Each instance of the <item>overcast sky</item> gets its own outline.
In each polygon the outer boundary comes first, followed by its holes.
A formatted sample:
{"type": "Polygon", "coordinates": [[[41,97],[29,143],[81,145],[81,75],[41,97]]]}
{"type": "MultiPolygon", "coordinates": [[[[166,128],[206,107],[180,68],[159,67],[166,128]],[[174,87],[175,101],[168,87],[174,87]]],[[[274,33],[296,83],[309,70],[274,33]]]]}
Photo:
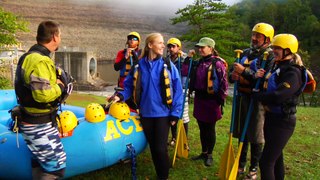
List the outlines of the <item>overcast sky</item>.
{"type": "MultiPolygon", "coordinates": [[[[140,6],[138,7],[152,8],[149,10],[159,10],[159,9],[168,10],[168,11],[173,13],[177,11],[179,7],[180,8],[183,8],[187,6],[189,4],[193,4],[195,0],[119,0],[115,2],[121,2],[125,4],[129,4],[134,3],[134,4],[140,6]],[[155,8],[156,8],[158,9],[154,9],[155,8]]],[[[234,5],[232,4],[242,1],[240,0],[222,0],[222,2],[228,5],[234,5]]]]}
{"type": "MultiPolygon", "coordinates": [[[[70,1],[79,2],[83,2],[87,3],[94,2],[106,2],[110,4],[117,5],[119,5],[123,7],[132,7],[132,12],[144,10],[142,11],[160,12],[164,12],[168,13],[172,15],[180,8],[184,8],[185,7],[189,4],[193,4],[195,0],[115,0],[72,0],[70,1]]],[[[232,4],[242,1],[240,0],[222,0],[222,2],[228,5],[234,5],[232,4]]]]}

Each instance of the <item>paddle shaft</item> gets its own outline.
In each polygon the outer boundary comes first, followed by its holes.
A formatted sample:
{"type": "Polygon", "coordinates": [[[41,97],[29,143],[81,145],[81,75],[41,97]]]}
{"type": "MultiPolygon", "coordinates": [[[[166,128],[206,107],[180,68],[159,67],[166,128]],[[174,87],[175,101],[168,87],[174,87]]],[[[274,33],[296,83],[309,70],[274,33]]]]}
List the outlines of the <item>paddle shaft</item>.
{"type": "MultiPolygon", "coordinates": [[[[189,79],[192,66],[192,58],[190,58],[190,60],[189,65],[187,78],[185,83],[185,87],[183,103],[182,111],[180,117],[180,121],[182,118],[184,110],[184,106],[187,94],[187,92],[189,84],[189,79]]],[[[178,142],[180,138],[180,133],[182,126],[182,122],[179,124],[178,125],[177,138],[175,148],[173,159],[172,166],[173,167],[175,162],[177,151],[178,146],[178,142]]]]}
{"type": "MultiPolygon", "coordinates": [[[[232,111],[231,121],[230,128],[230,133],[233,133],[234,127],[235,118],[236,110],[236,105],[237,107],[236,102],[238,101],[236,101],[238,94],[238,81],[235,81],[234,86],[233,96],[232,111]]],[[[244,51],[240,50],[235,50],[236,54],[236,63],[239,63],[240,61],[240,54],[244,51]]]]}

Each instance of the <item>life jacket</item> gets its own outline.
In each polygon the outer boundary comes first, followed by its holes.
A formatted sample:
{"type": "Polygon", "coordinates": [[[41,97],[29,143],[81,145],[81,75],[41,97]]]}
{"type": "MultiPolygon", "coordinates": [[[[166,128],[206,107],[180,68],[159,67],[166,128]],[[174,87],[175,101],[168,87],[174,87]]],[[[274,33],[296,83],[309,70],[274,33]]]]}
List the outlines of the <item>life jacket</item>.
{"type": "Polygon", "coordinates": [[[284,67],[276,69],[275,71],[271,72],[269,72],[266,76],[266,80],[264,84],[264,88],[267,92],[271,92],[275,90],[278,86],[276,79],[284,73],[289,70],[301,71],[301,74],[302,84],[298,90],[292,97],[288,99],[283,103],[279,105],[268,105],[267,107],[268,111],[272,112],[273,113],[290,115],[291,114],[295,114],[296,112],[296,105],[298,104],[299,100],[299,96],[305,89],[307,85],[309,80],[308,75],[309,77],[307,70],[304,66],[300,66],[296,64],[289,64],[284,67]]]}
{"type": "MultiPolygon", "coordinates": [[[[126,77],[129,73],[132,67],[136,64],[137,64],[138,60],[138,57],[141,53],[141,49],[137,50],[139,51],[134,51],[134,55],[133,53],[132,56],[126,61],[126,65],[120,70],[120,77],[126,77]]],[[[125,55],[127,50],[126,48],[123,52],[124,56],[125,55]]]]}
{"type": "Polygon", "coordinates": [[[216,68],[216,62],[219,61],[223,63],[226,68],[227,68],[227,64],[225,60],[220,57],[216,56],[212,56],[211,55],[210,60],[204,60],[204,62],[201,62],[194,66],[191,74],[190,85],[190,91],[194,90],[199,92],[199,96],[206,98],[214,97],[214,93],[218,91],[220,91],[219,90],[221,86],[221,79],[218,78],[216,68]]]}
{"type": "Polygon", "coordinates": [[[213,94],[218,91],[220,87],[222,82],[221,81],[218,77],[217,75],[216,68],[216,62],[218,61],[222,62],[226,69],[227,72],[228,65],[226,61],[220,57],[216,56],[213,56],[213,59],[211,64],[208,69],[207,76],[207,90],[208,94],[213,94]]]}
{"type": "MultiPolygon", "coordinates": [[[[170,60],[166,58],[167,59],[164,59],[165,64],[164,62],[163,68],[161,72],[160,78],[161,90],[161,95],[163,103],[169,107],[171,107],[172,103],[171,85],[170,83],[171,71],[171,67],[170,60]]],[[[135,104],[139,107],[140,102],[141,98],[141,74],[139,68],[139,64],[136,64],[134,67],[133,73],[133,100],[135,104]]]]}
{"type": "Polygon", "coordinates": [[[30,85],[27,85],[22,75],[22,65],[27,55],[34,53],[38,53],[42,55],[44,55],[42,51],[44,51],[42,47],[37,45],[36,48],[31,48],[28,52],[21,56],[18,62],[16,71],[15,86],[15,90],[17,97],[18,103],[24,107],[32,107],[40,109],[54,109],[56,108],[58,104],[58,100],[48,103],[41,103],[34,100],[31,90],[30,85]]]}
{"type": "MultiPolygon", "coordinates": [[[[260,67],[260,63],[262,62],[263,57],[263,53],[255,52],[251,52],[251,50],[250,49],[246,49],[243,54],[245,55],[241,58],[239,63],[244,66],[244,67],[256,72],[260,67]]],[[[242,76],[240,76],[238,90],[239,88],[239,92],[247,94],[249,94],[251,93],[253,88],[253,84],[242,76]]],[[[272,49],[268,48],[265,51],[269,52],[272,49]]],[[[268,57],[269,60],[272,57],[268,57]]]]}
{"type": "Polygon", "coordinates": [[[42,103],[38,102],[33,98],[30,85],[26,84],[26,83],[23,77],[22,70],[22,66],[25,59],[27,55],[29,55],[33,53],[37,53],[42,55],[44,56],[48,56],[49,52],[43,47],[39,45],[34,45],[28,52],[21,56],[18,62],[16,71],[15,82],[15,91],[17,96],[17,100],[20,105],[21,109],[22,120],[27,123],[33,124],[37,124],[51,122],[54,127],[56,124],[56,116],[58,108],[59,100],[59,98],[51,102],[47,103],[42,103]],[[45,113],[29,113],[26,109],[25,111],[25,107],[30,107],[40,109],[44,109],[42,110],[48,109],[49,111],[45,113]]]}

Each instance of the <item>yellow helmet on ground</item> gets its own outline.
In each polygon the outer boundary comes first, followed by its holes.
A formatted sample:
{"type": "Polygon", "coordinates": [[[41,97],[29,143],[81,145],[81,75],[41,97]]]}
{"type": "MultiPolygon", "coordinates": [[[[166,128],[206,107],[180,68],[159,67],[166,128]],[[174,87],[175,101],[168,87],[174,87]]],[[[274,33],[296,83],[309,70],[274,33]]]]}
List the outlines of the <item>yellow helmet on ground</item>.
{"type": "Polygon", "coordinates": [[[171,38],[167,41],[167,45],[171,44],[174,45],[178,45],[181,49],[182,45],[181,47],[181,41],[179,39],[175,38],[171,38]]]}
{"type": "Polygon", "coordinates": [[[290,49],[291,53],[296,53],[298,50],[298,41],[296,37],[294,35],[290,34],[279,34],[275,36],[271,44],[273,46],[277,46],[282,48],[283,49],[290,49]]]}
{"type": "Polygon", "coordinates": [[[139,42],[141,42],[141,38],[139,33],[134,31],[132,32],[131,32],[127,35],[127,39],[129,36],[133,36],[137,37],[139,42]]]}
{"type": "Polygon", "coordinates": [[[85,112],[85,116],[86,120],[93,123],[97,123],[103,121],[106,117],[104,109],[100,104],[96,103],[91,103],[86,107],[85,112]]]}
{"type": "Polygon", "coordinates": [[[272,25],[265,23],[259,23],[255,25],[252,30],[253,32],[257,32],[262,34],[267,37],[269,37],[270,41],[272,41],[274,34],[274,29],[272,25]]]}
{"type": "Polygon", "coordinates": [[[111,105],[109,110],[109,114],[115,118],[118,119],[128,119],[130,116],[130,109],[128,105],[124,102],[117,102],[112,104],[111,105]]]}
{"type": "Polygon", "coordinates": [[[60,133],[64,133],[68,132],[72,130],[78,125],[78,121],[76,116],[75,115],[72,111],[64,110],[66,111],[61,112],[59,116],[59,118],[57,118],[58,122],[58,129],[60,133]]]}

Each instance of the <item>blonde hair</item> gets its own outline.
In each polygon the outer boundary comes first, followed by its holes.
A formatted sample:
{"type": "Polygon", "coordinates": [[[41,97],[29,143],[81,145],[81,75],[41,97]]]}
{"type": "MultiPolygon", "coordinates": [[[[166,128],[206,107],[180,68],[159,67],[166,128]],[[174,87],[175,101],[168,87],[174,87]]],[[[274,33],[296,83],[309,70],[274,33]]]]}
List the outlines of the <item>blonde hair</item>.
{"type": "Polygon", "coordinates": [[[146,38],[145,42],[145,46],[142,52],[141,57],[145,57],[149,55],[150,51],[150,49],[148,45],[150,44],[148,43],[153,43],[156,38],[160,36],[163,36],[159,33],[153,33],[149,34],[146,38]]]}
{"type": "Polygon", "coordinates": [[[301,66],[303,66],[303,62],[301,56],[299,54],[295,53],[294,55],[293,53],[293,62],[298,65],[301,66]]]}

